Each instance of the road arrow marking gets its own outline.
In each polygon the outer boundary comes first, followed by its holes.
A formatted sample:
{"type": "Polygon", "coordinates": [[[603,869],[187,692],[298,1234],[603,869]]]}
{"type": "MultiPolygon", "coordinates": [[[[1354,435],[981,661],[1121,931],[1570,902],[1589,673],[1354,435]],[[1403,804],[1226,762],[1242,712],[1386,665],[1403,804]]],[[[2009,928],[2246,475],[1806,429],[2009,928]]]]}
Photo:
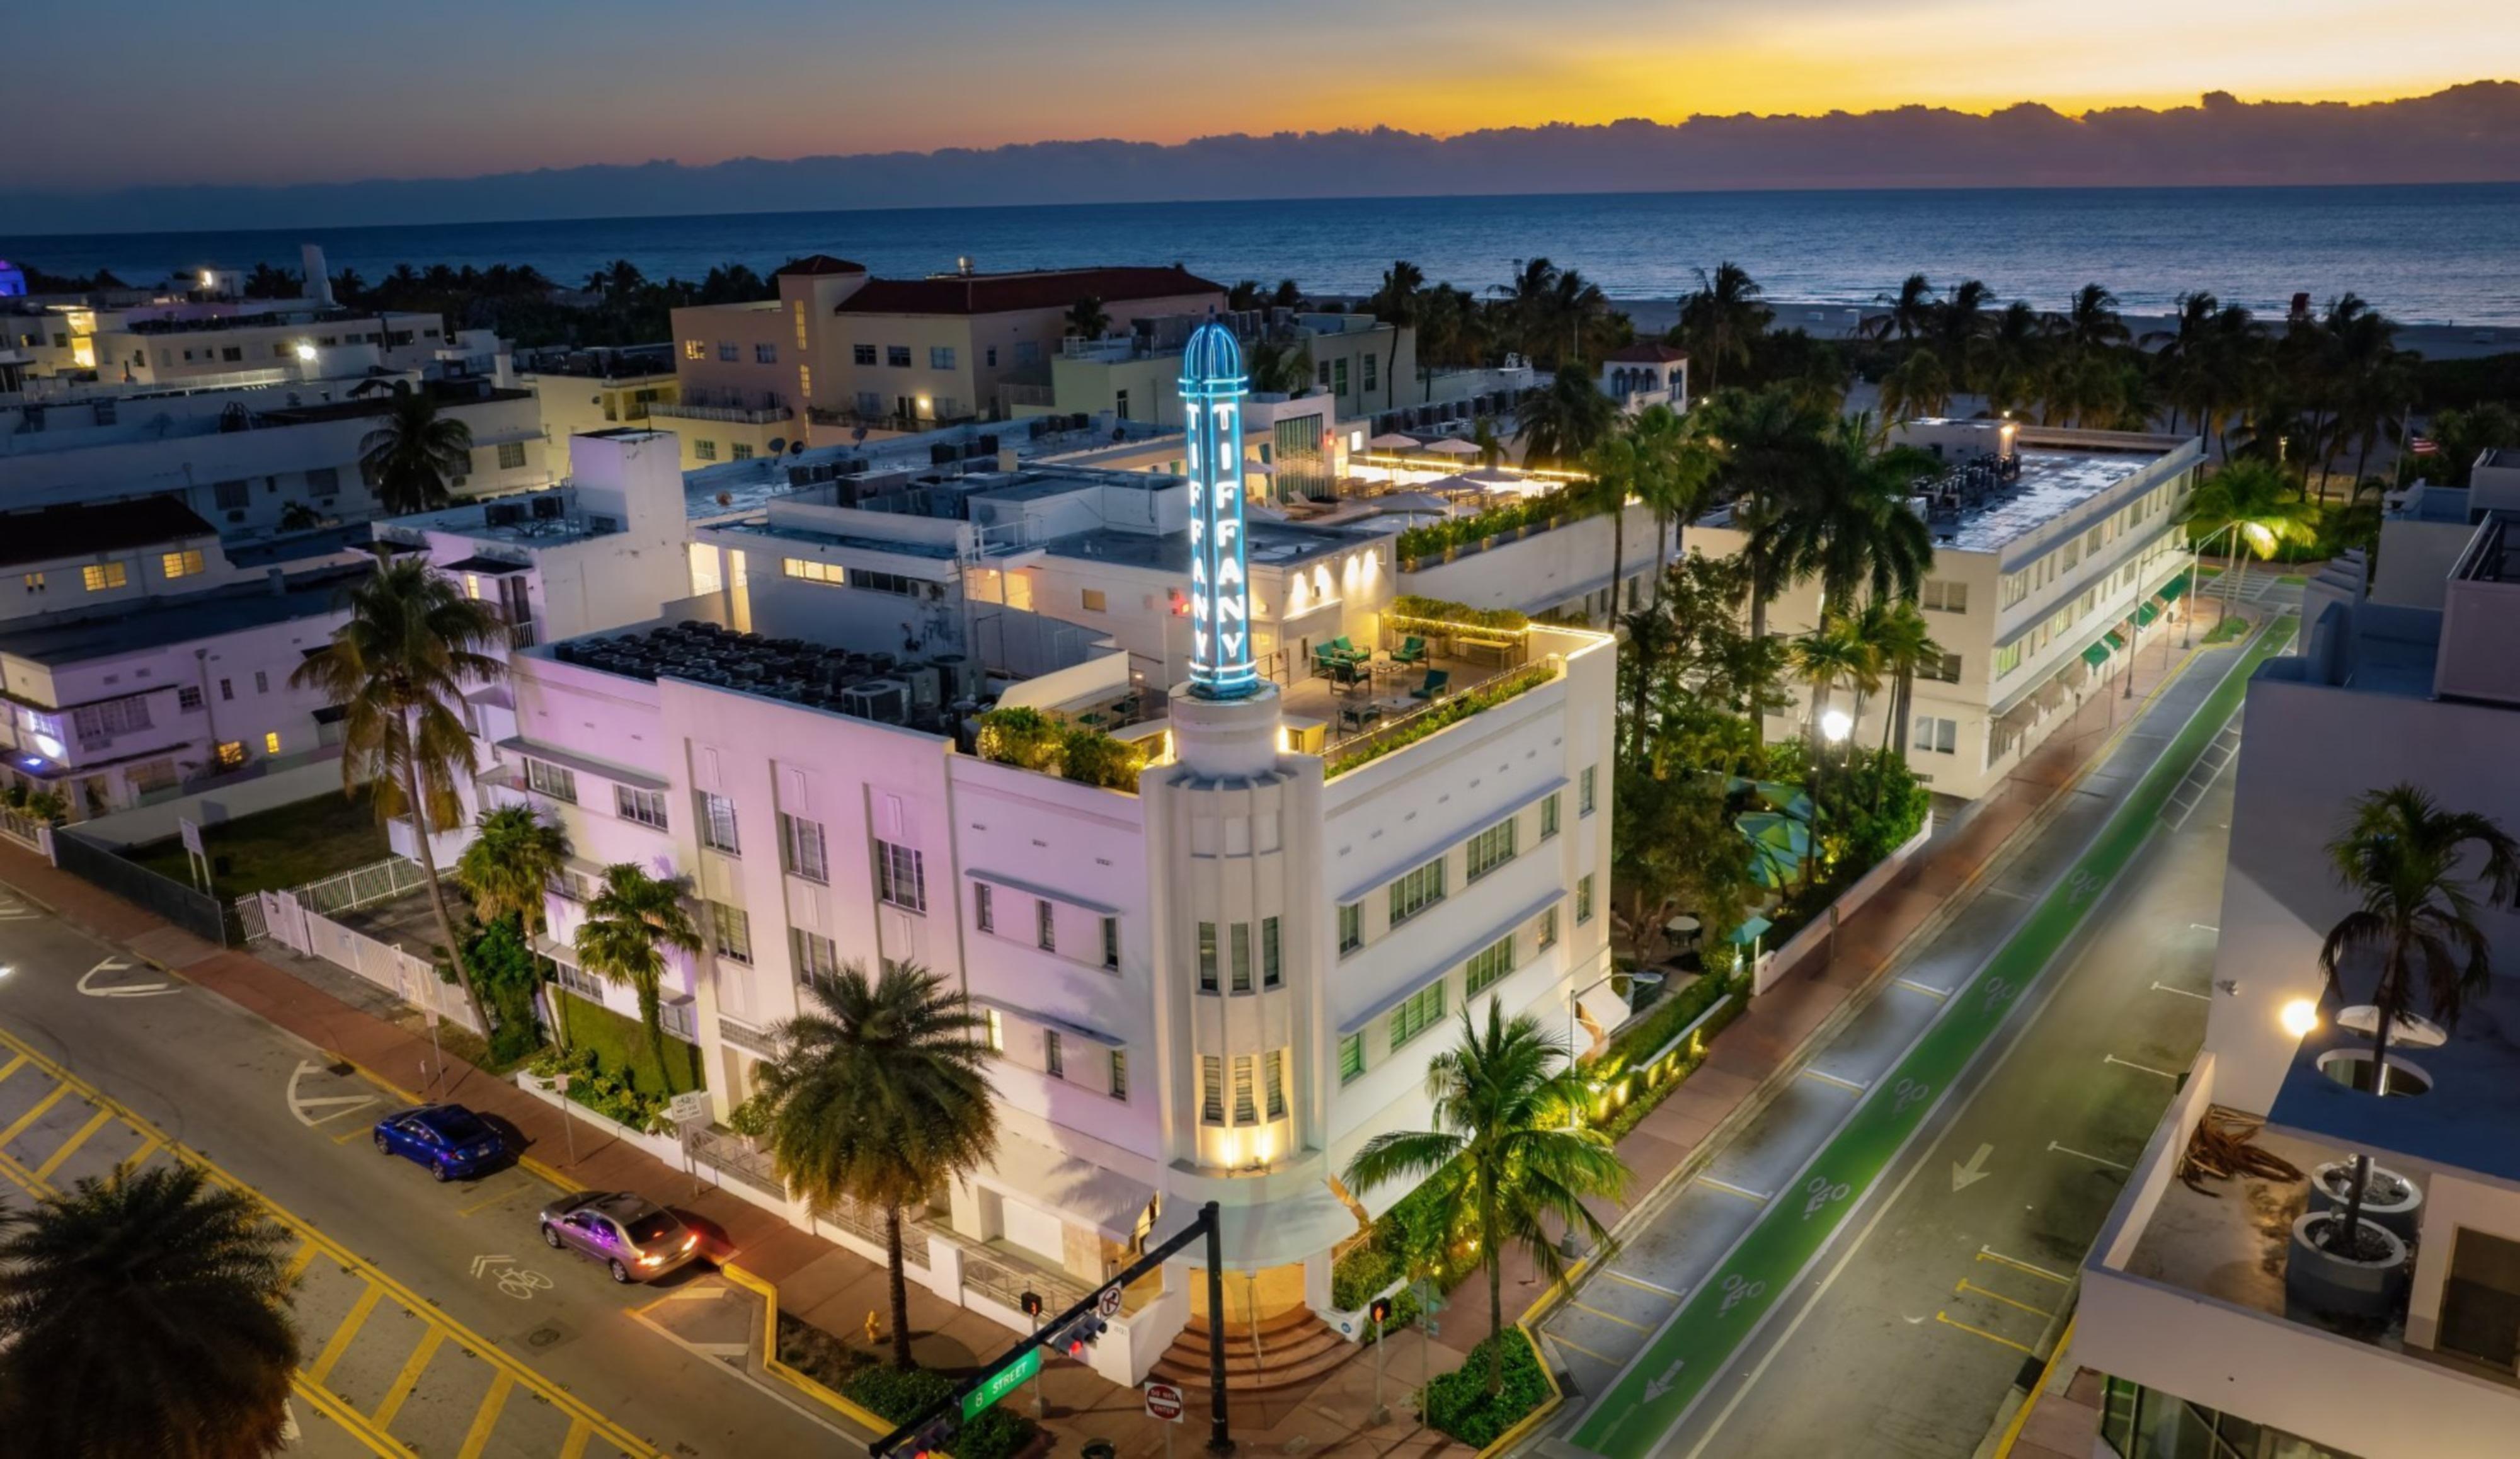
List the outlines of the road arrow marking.
{"type": "Polygon", "coordinates": [[[1953,1164],[1953,1190],[1957,1192],[1986,1177],[1990,1172],[1983,1168],[1992,1151],[1992,1144],[1981,1143],[1965,1166],[1956,1160],[1953,1164]]]}
{"type": "Polygon", "coordinates": [[[101,973],[130,971],[133,964],[109,956],[81,975],[76,984],[77,991],[86,995],[98,997],[130,997],[166,995],[182,991],[165,983],[130,984],[102,988],[92,986],[92,981],[101,973]]]}
{"type": "Polygon", "coordinates": [[[471,1264],[472,1275],[480,1278],[491,1265],[512,1263],[514,1259],[507,1255],[480,1255],[473,1258],[471,1264]]]}
{"type": "Polygon", "coordinates": [[[1651,1404],[1673,1389],[1685,1364],[1685,1359],[1675,1359],[1656,1379],[1647,1383],[1643,1391],[1644,1401],[1651,1404]]]}
{"type": "Polygon", "coordinates": [[[2051,1140],[2048,1146],[2049,1152],[2060,1153],[2085,1160],[2122,1172],[2127,1172],[2131,1170],[2129,1166],[2087,1152],[2064,1146],[2051,1140]]]}

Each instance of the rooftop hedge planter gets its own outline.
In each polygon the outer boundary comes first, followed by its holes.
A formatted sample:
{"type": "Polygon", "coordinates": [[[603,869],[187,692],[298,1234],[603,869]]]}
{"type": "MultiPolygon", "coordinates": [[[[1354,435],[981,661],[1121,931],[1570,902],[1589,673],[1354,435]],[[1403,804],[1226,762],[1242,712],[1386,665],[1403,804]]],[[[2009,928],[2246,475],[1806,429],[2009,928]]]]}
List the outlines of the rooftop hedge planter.
{"type": "MultiPolygon", "coordinates": [[[[2364,1221],[2378,1224],[2404,1240],[2415,1238],[2423,1195],[2421,1189],[2405,1176],[2373,1163],[2369,1168],[2369,1181],[2362,1211],[2364,1221]]],[[[2356,1162],[2350,1159],[2321,1165],[2314,1171],[2311,1182],[2311,1213],[2342,1212],[2352,1190],[2356,1162]]]]}

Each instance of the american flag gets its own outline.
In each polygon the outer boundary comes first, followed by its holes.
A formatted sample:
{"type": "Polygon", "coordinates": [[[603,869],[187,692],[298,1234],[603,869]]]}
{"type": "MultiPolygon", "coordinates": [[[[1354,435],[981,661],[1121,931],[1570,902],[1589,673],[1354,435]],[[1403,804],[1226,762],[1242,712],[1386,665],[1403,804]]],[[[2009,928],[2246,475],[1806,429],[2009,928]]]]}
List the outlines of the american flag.
{"type": "Polygon", "coordinates": [[[2423,436],[2417,436],[2410,439],[2408,447],[2410,454],[2420,456],[2439,454],[2441,448],[2437,440],[2423,436]]]}

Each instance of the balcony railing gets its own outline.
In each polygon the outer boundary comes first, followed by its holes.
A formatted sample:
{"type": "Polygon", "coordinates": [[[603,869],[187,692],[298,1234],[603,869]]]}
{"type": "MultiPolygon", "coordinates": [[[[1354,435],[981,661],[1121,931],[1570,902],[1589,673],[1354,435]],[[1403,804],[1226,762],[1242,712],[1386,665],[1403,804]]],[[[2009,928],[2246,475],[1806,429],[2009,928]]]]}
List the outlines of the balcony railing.
{"type": "Polygon", "coordinates": [[[720,422],[757,424],[773,423],[794,420],[794,411],[787,406],[736,407],[655,402],[647,407],[652,418],[693,420],[720,422]]]}

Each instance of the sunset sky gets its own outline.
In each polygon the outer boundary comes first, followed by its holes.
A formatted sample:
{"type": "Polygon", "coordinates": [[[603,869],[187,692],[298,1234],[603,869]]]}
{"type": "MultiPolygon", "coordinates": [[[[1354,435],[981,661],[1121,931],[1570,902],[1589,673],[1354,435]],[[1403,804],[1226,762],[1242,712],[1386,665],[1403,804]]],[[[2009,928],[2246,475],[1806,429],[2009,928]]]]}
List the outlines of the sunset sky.
{"type": "Polygon", "coordinates": [[[2502,0],[1282,0],[1264,7],[1205,0],[932,0],[874,7],[861,0],[441,0],[384,5],[368,0],[232,0],[213,6],[136,0],[101,12],[69,5],[30,6],[10,21],[12,111],[22,119],[8,181],[21,188],[103,189],[149,183],[282,183],[478,173],[656,158],[693,162],[1101,137],[1167,142],[1209,133],[1382,125],[1450,134],[1483,127],[1714,113],[1858,111],[1914,103],[1983,111],[2025,100],[2075,112],[2097,107],[2184,105],[2217,88],[2245,98],[2364,101],[2426,93],[2463,80],[2520,76],[2520,7],[2502,0]]]}

